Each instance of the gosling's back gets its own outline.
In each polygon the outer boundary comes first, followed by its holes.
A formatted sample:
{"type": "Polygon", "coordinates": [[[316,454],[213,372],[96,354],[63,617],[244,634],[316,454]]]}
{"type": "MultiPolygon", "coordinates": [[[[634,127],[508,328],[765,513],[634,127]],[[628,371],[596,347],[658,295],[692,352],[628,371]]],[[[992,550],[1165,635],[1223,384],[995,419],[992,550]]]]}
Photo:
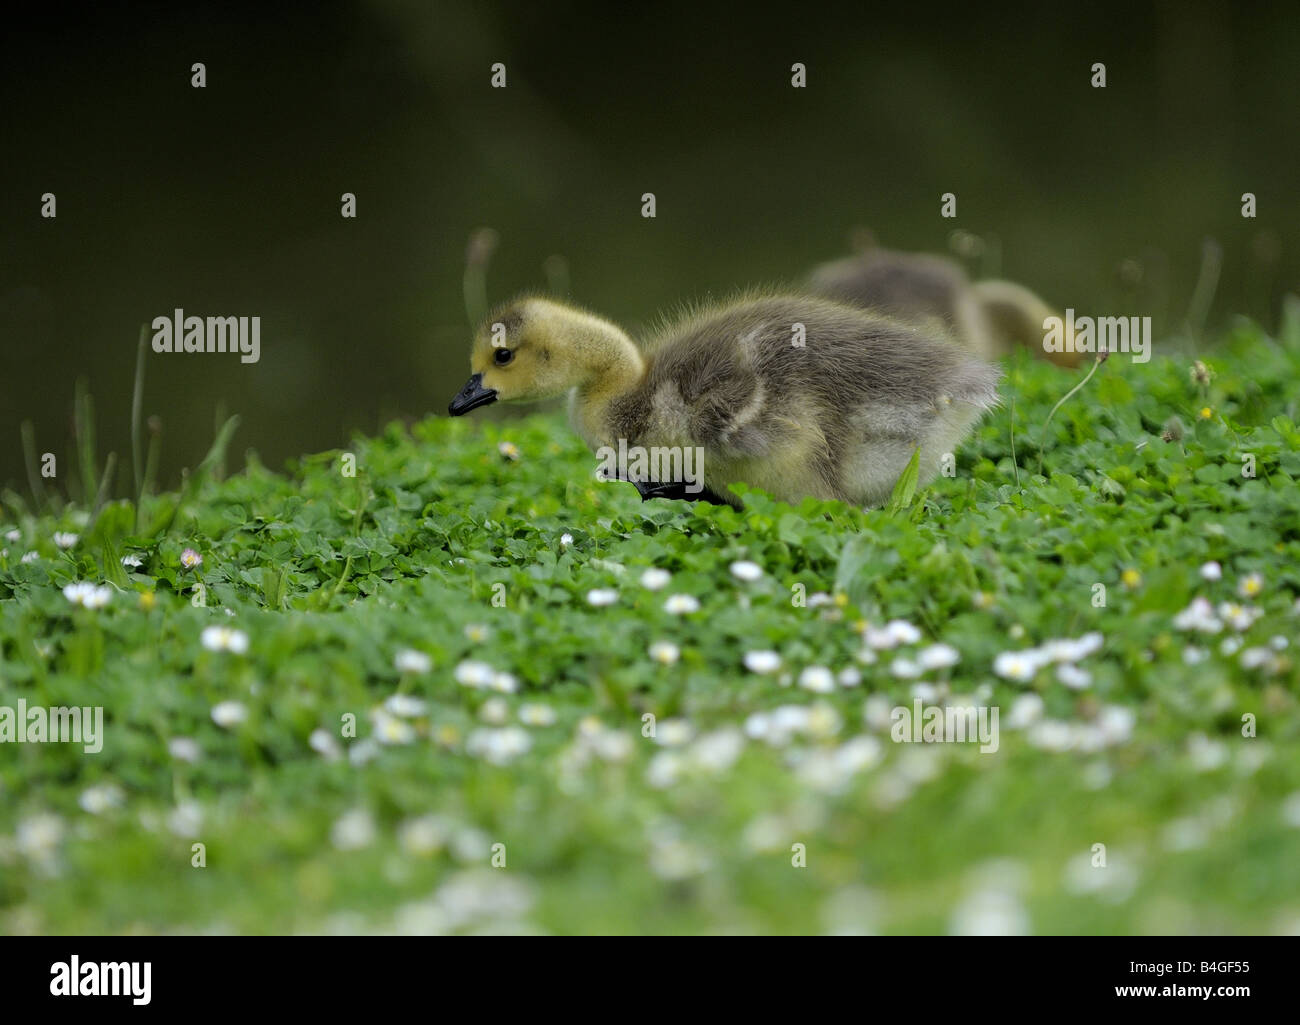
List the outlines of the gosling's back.
{"type": "Polygon", "coordinates": [[[705,478],[716,491],[739,479],[789,499],[806,494],[861,503],[883,502],[916,447],[921,447],[923,472],[929,476],[983,410],[996,403],[997,370],[956,347],[944,336],[845,304],[804,295],[770,295],[707,307],[654,336],[645,347],[648,371],[638,387],[610,404],[610,434],[643,445],[693,445],[705,449],[705,478]]]}

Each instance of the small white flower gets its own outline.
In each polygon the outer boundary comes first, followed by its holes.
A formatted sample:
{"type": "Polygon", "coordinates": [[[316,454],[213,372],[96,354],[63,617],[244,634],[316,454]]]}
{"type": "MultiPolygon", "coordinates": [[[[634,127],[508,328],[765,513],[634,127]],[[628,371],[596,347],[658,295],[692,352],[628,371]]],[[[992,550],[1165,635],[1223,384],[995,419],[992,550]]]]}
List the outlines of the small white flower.
{"type": "Polygon", "coordinates": [[[188,838],[196,837],[202,828],[203,820],[202,808],[195,801],[182,801],[171,811],[168,817],[168,828],[177,836],[188,838]]]}
{"type": "Polygon", "coordinates": [[[1018,696],[1013,702],[1007,718],[1007,727],[1013,729],[1024,729],[1034,724],[1042,718],[1045,706],[1042,697],[1035,693],[1029,693],[1018,696]]]}
{"type": "Polygon", "coordinates": [[[1215,561],[1208,561],[1201,566],[1199,572],[1201,577],[1207,581],[1213,582],[1222,579],[1222,568],[1219,562],[1215,561]]]}
{"type": "Polygon", "coordinates": [[[1091,632],[1078,639],[1055,639],[1047,641],[1037,649],[1045,662],[1054,662],[1059,663],[1076,662],[1099,650],[1105,641],[1100,632],[1091,632]]]}
{"type": "Polygon", "coordinates": [[[82,602],[83,606],[88,609],[96,609],[104,607],[112,599],[113,591],[109,586],[98,586],[91,589],[85,596],[82,602]]]}
{"type": "Polygon", "coordinates": [[[366,809],[353,809],[343,814],[333,825],[331,831],[332,842],[337,849],[346,851],[362,849],[374,842],[376,830],[373,818],[366,809]]]}
{"type": "Polygon", "coordinates": [[[920,630],[912,624],[904,620],[895,620],[888,622],[885,629],[889,631],[898,644],[913,644],[918,642],[922,635],[920,630]]]}
{"type": "Polygon", "coordinates": [[[464,635],[470,642],[476,644],[485,642],[490,638],[491,632],[489,626],[482,624],[469,624],[464,627],[464,635]]]}
{"type": "Polygon", "coordinates": [[[403,823],[399,829],[399,842],[408,853],[415,855],[426,855],[435,853],[445,847],[448,837],[447,824],[436,815],[427,815],[419,818],[411,819],[403,823]]]}
{"type": "Polygon", "coordinates": [[[606,607],[616,603],[619,596],[617,591],[612,589],[592,589],[587,594],[586,599],[589,604],[594,607],[606,607]]]}
{"type": "Polygon", "coordinates": [[[1260,610],[1252,606],[1244,606],[1231,602],[1223,602],[1218,607],[1218,614],[1226,623],[1239,632],[1245,632],[1262,614],[1260,610]]]}
{"type": "Polygon", "coordinates": [[[46,861],[53,857],[64,833],[64,825],[62,819],[52,813],[39,813],[18,823],[15,833],[15,844],[19,852],[33,861],[46,861]]]}
{"type": "Polygon", "coordinates": [[[1032,680],[1045,662],[1041,654],[1035,648],[1024,651],[1014,652],[1003,652],[996,656],[993,668],[995,673],[1002,678],[1018,682],[1027,682],[1032,680]]]}
{"type": "Polygon", "coordinates": [[[1119,743],[1128,739],[1136,722],[1136,715],[1132,709],[1122,706],[1110,705],[1103,708],[1098,716],[1097,723],[1106,742],[1112,744],[1119,743]]]}
{"type": "Polygon", "coordinates": [[[454,672],[455,681],[464,686],[477,689],[487,688],[492,686],[495,670],[489,665],[480,661],[467,660],[459,663],[454,672]]]}
{"type": "Polygon", "coordinates": [[[1243,667],[1249,669],[1256,669],[1265,668],[1271,670],[1276,659],[1273,651],[1266,647],[1251,647],[1240,651],[1240,662],[1243,667]]]}
{"type": "Polygon", "coordinates": [[[490,725],[501,726],[508,720],[510,711],[508,703],[502,697],[494,697],[487,700],[479,709],[479,718],[490,725]]]}
{"type": "Polygon", "coordinates": [[[921,675],[923,669],[915,660],[902,656],[893,659],[890,666],[891,673],[895,676],[904,679],[913,679],[921,675]]]}
{"type": "Polygon", "coordinates": [[[490,684],[491,689],[503,693],[512,694],[516,692],[518,688],[518,683],[516,678],[513,674],[503,671],[493,672],[492,680],[490,684]]]}
{"type": "Polygon", "coordinates": [[[746,653],[743,658],[743,663],[748,670],[757,674],[764,675],[775,672],[780,668],[781,658],[775,651],[751,651],[746,653]]]}
{"type": "Polygon", "coordinates": [[[424,715],[427,709],[427,705],[425,701],[410,695],[397,693],[390,696],[384,703],[384,708],[389,714],[403,718],[417,718],[424,715]]]}
{"type": "Polygon", "coordinates": [[[743,751],[745,739],[742,733],[733,727],[726,727],[701,736],[692,746],[689,753],[690,762],[697,768],[712,773],[724,772],[731,767],[743,751]]]}
{"type": "Polygon", "coordinates": [[[932,670],[953,667],[960,661],[960,653],[953,647],[944,643],[936,643],[921,650],[917,657],[917,662],[923,670],[932,670]]]}
{"type": "Polygon", "coordinates": [[[190,763],[196,763],[201,757],[201,748],[194,739],[187,737],[175,737],[168,741],[168,752],[174,759],[190,763]]]}
{"type": "Polygon", "coordinates": [[[763,575],[763,570],[759,565],[751,561],[743,560],[731,563],[730,572],[738,579],[747,582],[758,581],[763,575]]]}
{"type": "Polygon", "coordinates": [[[516,461],[520,458],[520,452],[517,446],[513,443],[509,441],[502,441],[498,443],[498,450],[501,455],[509,460],[516,461]]]}
{"type": "Polygon", "coordinates": [[[397,652],[394,659],[394,666],[399,673],[423,674],[429,672],[432,667],[432,659],[426,653],[411,649],[402,649],[397,652]]]}
{"type": "Polygon", "coordinates": [[[6,541],[13,543],[18,542],[21,538],[21,532],[16,529],[11,529],[4,534],[6,541]]]}
{"type": "Polygon", "coordinates": [[[1204,597],[1196,597],[1190,605],[1175,616],[1173,622],[1176,629],[1191,631],[1197,631],[1207,633],[1218,633],[1222,628],[1222,622],[1215,617],[1213,607],[1204,597]]]}
{"type": "Polygon", "coordinates": [[[1275,635],[1270,638],[1269,644],[1275,651],[1281,651],[1287,649],[1290,643],[1288,638],[1282,635],[1275,635]]]}
{"type": "Polygon", "coordinates": [[[856,667],[850,666],[842,670],[838,673],[836,678],[838,683],[841,687],[850,688],[860,685],[862,677],[860,672],[856,667]]]}
{"type": "Polygon", "coordinates": [[[317,728],[309,737],[309,744],[312,749],[330,761],[338,759],[341,755],[341,747],[332,733],[324,728],[317,728]]]}
{"type": "Polygon", "coordinates": [[[503,765],[526,753],[530,749],[532,742],[530,735],[520,727],[507,727],[496,729],[479,729],[470,734],[466,742],[466,752],[496,765],[503,765]]]}
{"type": "Polygon", "coordinates": [[[521,722],[529,726],[543,727],[553,725],[556,721],[556,713],[550,706],[538,703],[528,703],[521,706],[518,711],[518,717],[521,722]]]}
{"type": "Polygon", "coordinates": [[[236,654],[243,654],[247,652],[249,645],[247,634],[238,630],[222,626],[213,626],[205,628],[202,632],[200,639],[203,647],[208,650],[216,652],[227,651],[236,654]]]}
{"type": "Polygon", "coordinates": [[[560,546],[566,548],[573,544],[574,540],[572,533],[563,533],[560,538],[560,546]]]}
{"type": "Polygon", "coordinates": [[[121,557],[121,563],[124,567],[131,568],[138,568],[144,564],[138,556],[131,554],[121,557]]]}
{"type": "Polygon", "coordinates": [[[1238,586],[1238,593],[1241,597],[1249,599],[1257,597],[1264,589],[1264,581],[1262,575],[1256,572],[1252,572],[1240,580],[1238,586]]]}
{"type": "Polygon", "coordinates": [[[75,605],[80,605],[84,604],[85,597],[93,590],[95,585],[88,582],[81,582],[80,581],[65,585],[62,591],[65,598],[71,603],[75,605]]]}
{"type": "Polygon", "coordinates": [[[652,567],[644,571],[640,578],[640,584],[648,590],[657,591],[667,586],[671,579],[671,573],[660,568],[652,567]]]}
{"type": "Polygon", "coordinates": [[[700,609],[700,603],[694,596],[687,594],[675,594],[668,597],[664,604],[664,611],[678,615],[694,613],[700,609]]]}
{"type": "Polygon", "coordinates": [[[82,809],[89,813],[98,815],[122,805],[124,797],[123,793],[119,787],[112,783],[104,783],[89,787],[83,791],[79,797],[78,802],[82,809]]]}
{"type": "Polygon", "coordinates": [[[181,566],[187,569],[193,569],[202,564],[203,560],[200,554],[192,548],[187,548],[182,551],[180,558],[181,566]]]}
{"type": "Polygon", "coordinates": [[[20,563],[30,563],[36,561],[39,557],[39,553],[35,551],[29,551],[20,558],[20,563]]]}
{"type": "Polygon", "coordinates": [[[658,641],[650,645],[649,652],[651,659],[664,665],[671,665],[677,662],[680,656],[680,649],[674,643],[667,641],[658,641]]]}
{"type": "Polygon", "coordinates": [[[1241,649],[1243,642],[1240,637],[1233,636],[1229,636],[1222,641],[1219,647],[1220,653],[1226,657],[1234,655],[1241,649]]]}
{"type": "Polygon", "coordinates": [[[798,685],[802,688],[817,693],[829,693],[835,690],[835,678],[829,669],[821,666],[809,666],[802,671],[798,679],[798,685]]]}
{"type": "Polygon", "coordinates": [[[63,532],[55,532],[52,539],[58,548],[65,550],[72,548],[79,541],[79,535],[75,533],[63,532]]]}
{"type": "Polygon", "coordinates": [[[1059,665],[1057,669],[1057,677],[1062,684],[1071,689],[1081,690],[1089,686],[1092,680],[1090,673],[1070,663],[1066,662],[1059,665]]]}
{"type": "Polygon", "coordinates": [[[382,709],[376,709],[371,715],[373,724],[372,737],[381,744],[388,745],[403,745],[411,743],[416,739],[416,732],[413,726],[404,720],[388,713],[382,709]]]}
{"type": "Polygon", "coordinates": [[[694,729],[687,720],[679,718],[669,718],[658,723],[655,732],[655,742],[661,746],[668,747],[681,747],[690,741],[694,735],[694,729]]]}
{"type": "Polygon", "coordinates": [[[216,724],[224,728],[232,728],[241,724],[247,720],[248,709],[240,702],[229,700],[218,703],[211,710],[211,717],[216,724]]]}

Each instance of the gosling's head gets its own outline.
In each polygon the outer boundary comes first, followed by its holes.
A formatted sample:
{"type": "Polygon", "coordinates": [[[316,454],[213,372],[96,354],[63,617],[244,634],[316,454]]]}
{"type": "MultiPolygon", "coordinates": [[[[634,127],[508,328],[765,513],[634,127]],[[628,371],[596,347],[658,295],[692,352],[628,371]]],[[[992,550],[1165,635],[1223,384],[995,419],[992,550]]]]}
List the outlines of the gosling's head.
{"type": "Polygon", "coordinates": [[[535,401],[556,397],[589,384],[616,363],[627,361],[629,349],[639,366],[635,345],[615,325],[577,308],[547,298],[527,297],[507,303],[493,312],[475,334],[471,349],[471,378],[449,404],[449,413],[455,416],[496,401],[535,401]]]}

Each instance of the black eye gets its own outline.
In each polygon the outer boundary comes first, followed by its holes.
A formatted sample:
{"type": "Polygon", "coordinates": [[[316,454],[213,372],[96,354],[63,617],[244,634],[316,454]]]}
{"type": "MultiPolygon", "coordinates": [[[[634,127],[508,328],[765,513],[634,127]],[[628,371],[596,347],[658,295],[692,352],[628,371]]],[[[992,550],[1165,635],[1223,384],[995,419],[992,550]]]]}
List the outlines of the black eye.
{"type": "Polygon", "coordinates": [[[508,364],[512,361],[514,354],[512,350],[505,348],[496,348],[494,351],[494,361],[497,366],[503,366],[508,364]]]}

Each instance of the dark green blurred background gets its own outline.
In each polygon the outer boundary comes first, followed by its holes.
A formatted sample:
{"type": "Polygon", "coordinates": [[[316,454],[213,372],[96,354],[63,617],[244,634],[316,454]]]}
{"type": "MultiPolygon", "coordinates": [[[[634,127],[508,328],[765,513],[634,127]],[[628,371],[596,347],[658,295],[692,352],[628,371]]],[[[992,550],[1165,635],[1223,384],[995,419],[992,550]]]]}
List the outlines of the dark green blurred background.
{"type": "Polygon", "coordinates": [[[101,454],[112,447],[129,467],[129,413],[138,327],[178,306],[193,314],[262,316],[262,362],[248,367],[228,355],[149,356],[144,411],[162,416],[165,482],[207,450],[218,401],[244,418],[233,449],[255,448],[267,462],[344,443],[352,429],[374,430],[386,418],[440,412],[468,372],[462,274],[469,234],[487,225],[500,236],[487,280],[490,300],[544,285],[543,260],[563,255],[576,299],[634,328],[680,301],[753,283],[795,279],[814,263],[845,253],[852,228],[867,225],[890,247],[944,250],[955,227],[985,238],[987,254],[970,268],[1022,280],[1060,306],[1101,314],[1153,313],[1157,336],[1177,329],[1187,310],[1207,236],[1222,246],[1223,269],[1210,324],[1244,313],[1272,327],[1283,292],[1300,290],[1296,61],[1300,48],[1296,3],[1239,10],[1181,4],[989,13],[986,7],[874,11],[865,3],[825,9],[796,4],[704,14],[698,5],[423,4],[377,0],[293,12],[232,6],[79,13],[43,7],[6,26],[10,52],[3,64],[0,321],[5,357],[0,423],[0,481],[23,479],[19,422],[34,421],[40,449],[58,452],[66,475],[74,379],[84,374],[97,401],[101,454]],[[39,217],[40,194],[57,193],[58,219],[39,217]],[[939,217],[941,193],[957,193],[958,219],[939,217]],[[507,64],[508,88],[489,89],[490,65],[507,64]],[[357,194],[359,218],[340,218],[340,195],[357,194]],[[1090,88],[1092,62],[1107,63],[1108,88],[1090,88]],[[1240,217],[1241,193],[1257,194],[1259,218],[1240,217]],[[207,89],[190,88],[192,62],[207,63],[207,89]],[[807,64],[808,88],[790,88],[790,65],[807,64]],[[658,218],[642,219],[640,196],[656,193],[658,218]]]}

